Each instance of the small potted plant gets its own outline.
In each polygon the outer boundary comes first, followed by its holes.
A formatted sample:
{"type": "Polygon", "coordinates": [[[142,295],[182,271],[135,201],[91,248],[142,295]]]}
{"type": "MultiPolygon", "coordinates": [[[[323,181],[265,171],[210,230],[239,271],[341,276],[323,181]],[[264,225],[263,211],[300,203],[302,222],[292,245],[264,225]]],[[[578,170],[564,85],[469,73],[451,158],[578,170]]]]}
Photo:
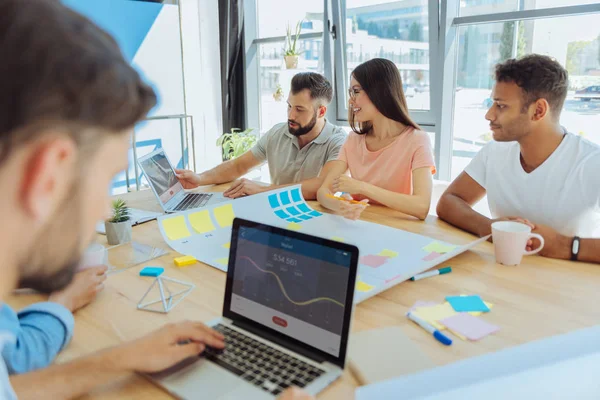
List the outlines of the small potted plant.
{"type": "Polygon", "coordinates": [[[243,131],[237,128],[231,128],[231,131],[225,133],[218,138],[217,142],[217,146],[221,147],[222,151],[222,158],[224,162],[238,157],[247,151],[255,145],[258,139],[255,135],[250,133],[254,130],[250,128],[243,131]]]}
{"type": "Polygon", "coordinates": [[[303,21],[301,19],[296,25],[295,33],[293,36],[288,22],[286,30],[287,34],[286,44],[284,48],[284,57],[287,70],[288,69],[293,69],[297,68],[299,56],[303,53],[298,50],[298,41],[301,30],[301,25],[303,21]]]}
{"type": "Polygon", "coordinates": [[[109,220],[105,221],[105,228],[107,239],[109,245],[117,245],[129,242],[131,241],[132,233],[132,229],[129,209],[126,203],[123,199],[118,199],[113,201],[112,206],[112,216],[109,220]]]}
{"type": "Polygon", "coordinates": [[[283,95],[283,90],[280,84],[277,84],[276,90],[273,94],[273,96],[274,100],[279,102],[282,101],[284,94],[283,95]]]}

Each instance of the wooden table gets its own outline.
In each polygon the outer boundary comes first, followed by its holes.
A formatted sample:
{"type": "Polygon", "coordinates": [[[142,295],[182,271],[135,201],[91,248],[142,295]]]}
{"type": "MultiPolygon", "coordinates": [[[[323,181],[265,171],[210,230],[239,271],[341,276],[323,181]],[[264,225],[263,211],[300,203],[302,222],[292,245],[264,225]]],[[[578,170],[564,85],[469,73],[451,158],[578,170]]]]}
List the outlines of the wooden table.
{"type": "MultiPolygon", "coordinates": [[[[360,304],[354,315],[353,332],[398,325],[436,364],[441,365],[543,338],[595,325],[600,321],[600,308],[597,304],[600,281],[600,266],[596,265],[553,260],[535,256],[525,257],[520,267],[507,267],[494,264],[493,245],[487,242],[449,261],[454,270],[451,274],[415,282],[405,282],[360,304]],[[479,342],[468,343],[457,340],[449,347],[442,346],[404,316],[407,310],[416,300],[444,301],[445,296],[464,293],[478,294],[495,305],[486,320],[501,327],[499,332],[479,342]]],[[[76,314],[76,326],[73,341],[59,357],[59,363],[144,334],[166,323],[185,319],[207,321],[221,315],[226,274],[203,263],[179,269],[171,262],[176,255],[164,242],[155,221],[132,228],[135,241],[170,250],[169,254],[149,263],[165,267],[167,276],[195,283],[196,289],[167,315],[137,311],[136,305],[150,285],[151,279],[140,277],[138,273],[143,265],[109,276],[106,282],[106,288],[93,303],[76,314]]],[[[475,238],[452,227],[431,215],[423,223],[383,207],[371,206],[363,214],[364,220],[394,227],[457,244],[464,244],[475,238]]],[[[131,375],[91,393],[87,398],[118,399],[169,399],[168,395],[139,376],[131,375]]],[[[356,381],[347,369],[342,378],[319,395],[320,399],[353,399],[356,381]]],[[[156,211],[160,210],[152,193],[147,190],[123,195],[132,207],[156,211]]],[[[7,302],[17,308],[43,299],[40,295],[14,295],[7,302]]],[[[106,243],[106,238],[99,235],[99,243],[106,243]]],[[[322,210],[316,202],[311,202],[312,207],[322,210]]]]}

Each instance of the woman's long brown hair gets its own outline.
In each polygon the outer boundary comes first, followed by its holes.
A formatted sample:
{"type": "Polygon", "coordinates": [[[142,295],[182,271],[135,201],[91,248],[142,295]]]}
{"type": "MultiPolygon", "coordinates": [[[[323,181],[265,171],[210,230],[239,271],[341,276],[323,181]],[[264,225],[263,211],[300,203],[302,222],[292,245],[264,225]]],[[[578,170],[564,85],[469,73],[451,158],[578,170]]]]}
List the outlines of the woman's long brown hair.
{"type": "MultiPolygon", "coordinates": [[[[352,74],[359,83],[374,105],[384,116],[388,118],[419,130],[422,129],[412,119],[409,114],[406,99],[403,90],[402,80],[399,72],[395,64],[389,60],[380,58],[376,58],[363,63],[356,67],[352,74]]],[[[348,115],[349,124],[353,131],[359,134],[365,134],[372,130],[372,122],[359,123],[355,121],[353,111],[349,106],[348,115]]]]}

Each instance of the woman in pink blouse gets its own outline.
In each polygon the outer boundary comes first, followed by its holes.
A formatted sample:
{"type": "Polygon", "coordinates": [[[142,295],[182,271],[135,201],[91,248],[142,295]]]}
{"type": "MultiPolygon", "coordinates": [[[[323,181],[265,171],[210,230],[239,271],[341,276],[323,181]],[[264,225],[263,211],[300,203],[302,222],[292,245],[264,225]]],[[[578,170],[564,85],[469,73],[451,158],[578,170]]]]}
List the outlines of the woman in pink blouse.
{"type": "Polygon", "coordinates": [[[357,219],[368,204],[381,204],[422,220],[426,218],[429,211],[432,191],[432,174],[436,173],[429,136],[410,118],[399,71],[393,62],[385,59],[373,59],[358,66],[352,73],[349,92],[349,120],[352,130],[340,152],[339,157],[326,177],[317,195],[320,204],[351,219],[357,219]],[[339,201],[330,196],[337,192],[344,192],[347,199],[351,198],[360,202],[339,201]]]}

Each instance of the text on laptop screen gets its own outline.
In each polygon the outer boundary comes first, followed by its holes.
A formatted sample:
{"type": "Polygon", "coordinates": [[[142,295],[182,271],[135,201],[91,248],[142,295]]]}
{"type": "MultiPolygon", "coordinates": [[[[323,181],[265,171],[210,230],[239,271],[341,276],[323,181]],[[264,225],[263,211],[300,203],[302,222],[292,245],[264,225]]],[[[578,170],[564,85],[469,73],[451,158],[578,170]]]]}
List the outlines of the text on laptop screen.
{"type": "Polygon", "coordinates": [[[147,178],[159,197],[161,202],[165,204],[175,196],[179,191],[183,190],[183,186],[179,182],[173,171],[171,166],[164,153],[161,152],[141,162],[143,168],[147,178]]]}
{"type": "Polygon", "coordinates": [[[339,357],[345,309],[345,304],[351,261],[350,253],[299,239],[284,236],[249,227],[242,226],[239,230],[235,260],[231,306],[231,311],[284,334],[332,355],[339,357]]]}

